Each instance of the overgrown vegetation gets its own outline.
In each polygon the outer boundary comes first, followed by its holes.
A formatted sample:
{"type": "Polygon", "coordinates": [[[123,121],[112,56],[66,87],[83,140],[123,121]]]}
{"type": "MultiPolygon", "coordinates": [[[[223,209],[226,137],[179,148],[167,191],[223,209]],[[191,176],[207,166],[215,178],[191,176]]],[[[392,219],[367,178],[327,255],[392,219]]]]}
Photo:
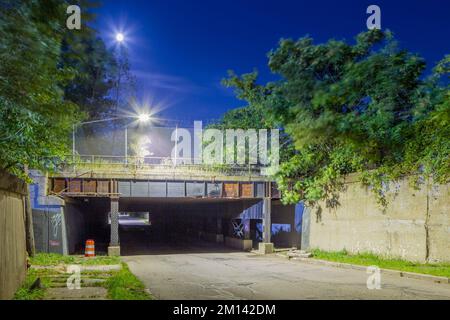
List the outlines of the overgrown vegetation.
{"type": "Polygon", "coordinates": [[[115,272],[112,277],[107,280],[106,285],[108,289],[108,297],[113,300],[148,300],[152,298],[145,290],[144,286],[135,275],[131,273],[127,265],[123,263],[123,268],[119,271],[115,272]]]}
{"type": "Polygon", "coordinates": [[[331,252],[324,251],[317,249],[311,251],[313,255],[313,258],[330,261],[346,263],[367,266],[375,265],[383,269],[389,269],[410,272],[441,276],[450,278],[450,264],[436,264],[428,263],[426,264],[416,263],[398,259],[387,259],[370,253],[350,254],[347,251],[331,252]]]}
{"type": "Polygon", "coordinates": [[[120,264],[120,258],[115,256],[97,256],[93,258],[86,258],[83,256],[67,255],[63,255],[52,253],[40,253],[30,258],[31,265],[42,266],[53,266],[61,264],[68,264],[91,265],[107,265],[120,264]]]}
{"type": "Polygon", "coordinates": [[[46,289],[49,285],[48,281],[42,281],[41,286],[33,289],[31,288],[32,286],[38,278],[42,278],[42,273],[37,270],[30,269],[27,273],[24,283],[22,285],[15,294],[14,299],[17,300],[40,300],[44,298],[46,289]]]}
{"type": "MultiPolygon", "coordinates": [[[[126,56],[119,61],[115,57],[112,50],[108,49],[95,30],[89,26],[95,18],[90,10],[98,4],[93,0],[79,0],[75,1],[57,0],[2,0],[0,14],[0,118],[0,167],[23,178],[27,178],[25,172],[27,167],[32,169],[53,170],[62,158],[71,153],[69,147],[73,125],[84,119],[104,117],[116,111],[119,100],[112,97],[117,88],[119,75],[126,83],[129,68],[126,56]],[[82,30],[69,30],[66,26],[67,6],[77,4],[83,8],[82,30]]],[[[124,82],[121,87],[127,88],[124,82]]]]}
{"type": "Polygon", "coordinates": [[[252,128],[256,120],[261,120],[266,127],[282,127],[287,134],[281,152],[281,168],[276,178],[285,203],[297,203],[303,200],[312,207],[320,200],[326,200],[329,205],[337,204],[336,195],[342,185],[342,178],[353,172],[361,172],[363,183],[370,185],[380,204],[386,206],[385,189],[387,183],[409,174],[432,176],[435,182],[448,182],[450,173],[450,98],[449,86],[450,56],[446,56],[434,69],[429,78],[423,75],[427,64],[420,56],[399,48],[390,31],[373,30],[358,34],[355,44],[334,40],[315,45],[311,37],[305,37],[296,41],[288,39],[280,41],[279,47],[269,53],[269,68],[280,80],[262,85],[257,83],[257,72],[238,76],[232,72],[224,84],[235,89],[238,98],[246,101],[248,106],[229,112],[220,122],[221,126],[252,128]]]}
{"type": "Polygon", "coordinates": [[[31,264],[42,268],[32,268],[28,270],[27,276],[25,281],[21,288],[16,292],[14,299],[19,300],[39,300],[46,299],[46,293],[49,288],[62,287],[66,287],[66,282],[70,274],[65,273],[65,266],[74,264],[81,265],[114,265],[121,264],[122,268],[118,270],[100,271],[92,270],[81,271],[82,287],[86,285],[82,280],[91,279],[102,280],[88,286],[99,286],[107,289],[107,298],[114,300],[149,300],[153,297],[146,291],[144,286],[137,277],[133,275],[126,264],[120,261],[120,257],[98,256],[91,258],[85,258],[82,256],[65,256],[57,254],[49,254],[39,253],[29,260],[31,264]],[[40,285],[32,289],[31,287],[39,277],[40,285]]]}

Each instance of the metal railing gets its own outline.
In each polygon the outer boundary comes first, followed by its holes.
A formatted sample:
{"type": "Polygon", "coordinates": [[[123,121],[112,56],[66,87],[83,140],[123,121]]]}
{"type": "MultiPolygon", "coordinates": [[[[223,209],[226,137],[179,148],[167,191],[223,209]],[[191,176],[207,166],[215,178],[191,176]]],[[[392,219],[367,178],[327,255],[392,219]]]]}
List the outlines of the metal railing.
{"type": "Polygon", "coordinates": [[[147,157],[129,156],[81,155],[68,155],[57,167],[56,171],[73,171],[79,169],[121,172],[156,171],[170,173],[185,173],[194,172],[211,173],[227,175],[248,176],[260,176],[263,166],[251,164],[235,164],[231,165],[225,164],[213,164],[195,163],[197,159],[189,158],[183,158],[181,157],[174,159],[170,157],[157,157],[151,156],[147,157]]]}

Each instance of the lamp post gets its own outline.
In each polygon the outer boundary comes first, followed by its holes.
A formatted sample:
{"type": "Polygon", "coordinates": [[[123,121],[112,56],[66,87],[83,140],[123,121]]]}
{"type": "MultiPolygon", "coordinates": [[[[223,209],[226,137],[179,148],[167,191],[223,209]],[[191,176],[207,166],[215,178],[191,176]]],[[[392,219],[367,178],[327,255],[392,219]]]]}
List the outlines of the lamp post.
{"type": "Polygon", "coordinates": [[[117,85],[116,100],[116,104],[115,108],[117,113],[117,110],[119,103],[120,90],[122,69],[123,63],[124,50],[123,43],[125,41],[125,37],[123,33],[120,32],[116,34],[115,39],[117,43],[119,46],[119,50],[117,60],[118,58],[118,74],[117,85]]]}
{"type": "MultiPolygon", "coordinates": [[[[118,70],[116,88],[116,98],[114,110],[114,115],[117,115],[117,112],[119,107],[120,91],[121,81],[123,62],[123,42],[125,41],[125,37],[123,33],[119,32],[118,32],[115,37],[116,43],[118,44],[119,48],[117,55],[118,70]]],[[[115,144],[116,139],[116,135],[114,130],[113,137],[113,143],[115,144]]]]}
{"type": "MultiPolygon", "coordinates": [[[[72,139],[72,154],[73,158],[75,156],[76,148],[76,128],[87,124],[97,123],[117,120],[121,119],[132,118],[137,119],[138,122],[142,123],[146,123],[150,121],[152,117],[148,114],[143,113],[145,114],[140,114],[136,116],[128,116],[116,117],[104,119],[95,120],[83,122],[77,124],[73,124],[72,139]]],[[[128,150],[128,127],[129,123],[125,127],[125,161],[127,164],[128,150]]]]}

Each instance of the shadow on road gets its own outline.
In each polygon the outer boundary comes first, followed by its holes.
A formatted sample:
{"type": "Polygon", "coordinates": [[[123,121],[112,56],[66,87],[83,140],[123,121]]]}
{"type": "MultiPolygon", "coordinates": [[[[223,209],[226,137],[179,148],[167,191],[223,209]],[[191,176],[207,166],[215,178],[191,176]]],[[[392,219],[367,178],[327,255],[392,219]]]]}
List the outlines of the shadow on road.
{"type": "Polygon", "coordinates": [[[125,256],[138,255],[158,255],[177,254],[200,253],[217,253],[238,252],[236,250],[217,244],[190,238],[184,235],[181,235],[177,237],[162,234],[157,232],[149,225],[130,225],[120,225],[120,237],[121,255],[125,256]]]}

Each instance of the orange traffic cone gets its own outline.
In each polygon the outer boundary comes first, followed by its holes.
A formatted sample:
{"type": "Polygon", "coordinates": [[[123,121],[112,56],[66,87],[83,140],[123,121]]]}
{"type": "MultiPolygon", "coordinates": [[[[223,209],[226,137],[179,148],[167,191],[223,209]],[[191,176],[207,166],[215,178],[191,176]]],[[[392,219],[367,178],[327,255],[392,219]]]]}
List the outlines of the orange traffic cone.
{"type": "Polygon", "coordinates": [[[95,244],[94,240],[90,239],[88,240],[86,240],[85,251],[85,257],[94,257],[95,255],[95,244]]]}

